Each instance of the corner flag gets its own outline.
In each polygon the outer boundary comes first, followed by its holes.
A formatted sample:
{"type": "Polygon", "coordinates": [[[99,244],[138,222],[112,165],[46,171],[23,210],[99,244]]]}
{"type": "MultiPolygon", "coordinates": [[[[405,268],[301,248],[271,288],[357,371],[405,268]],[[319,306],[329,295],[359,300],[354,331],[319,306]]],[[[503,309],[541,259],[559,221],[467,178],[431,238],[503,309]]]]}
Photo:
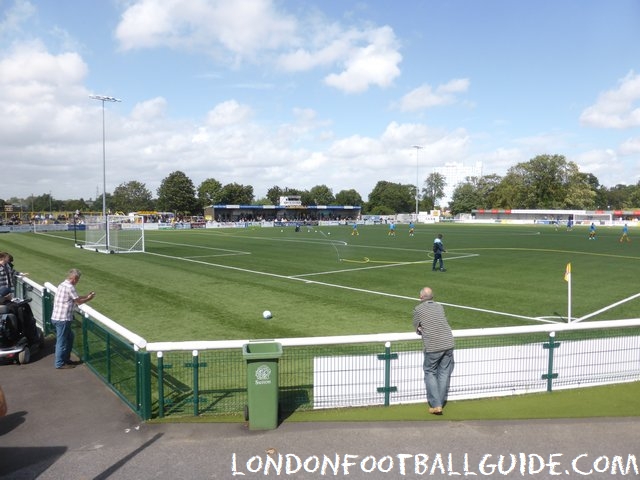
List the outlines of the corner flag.
{"type": "Polygon", "coordinates": [[[568,323],[571,323],[571,317],[572,313],[571,304],[571,263],[568,263],[565,270],[564,279],[568,284],[568,304],[567,319],[568,323]]]}

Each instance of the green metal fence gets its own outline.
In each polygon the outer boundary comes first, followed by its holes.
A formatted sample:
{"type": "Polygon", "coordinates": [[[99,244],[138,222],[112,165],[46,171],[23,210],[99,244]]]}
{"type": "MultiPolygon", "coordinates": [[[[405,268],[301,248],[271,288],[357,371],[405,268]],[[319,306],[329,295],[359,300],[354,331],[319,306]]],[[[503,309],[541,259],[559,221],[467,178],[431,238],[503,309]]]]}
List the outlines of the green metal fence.
{"type": "MultiPolygon", "coordinates": [[[[451,380],[450,400],[516,394],[640,380],[640,320],[626,320],[455,331],[456,347],[456,366],[451,380]]],[[[149,343],[84,304],[74,316],[75,351],[91,370],[143,419],[211,415],[241,415],[247,402],[246,364],[242,354],[242,345],[249,341],[149,343]]],[[[279,404],[283,418],[295,411],[320,408],[424,402],[425,394],[422,373],[422,343],[414,333],[409,333],[276,340],[283,345],[283,354],[279,361],[279,404]]],[[[49,283],[42,287],[30,282],[19,287],[22,296],[29,296],[45,332],[52,332],[49,322],[56,288],[49,283]]]]}

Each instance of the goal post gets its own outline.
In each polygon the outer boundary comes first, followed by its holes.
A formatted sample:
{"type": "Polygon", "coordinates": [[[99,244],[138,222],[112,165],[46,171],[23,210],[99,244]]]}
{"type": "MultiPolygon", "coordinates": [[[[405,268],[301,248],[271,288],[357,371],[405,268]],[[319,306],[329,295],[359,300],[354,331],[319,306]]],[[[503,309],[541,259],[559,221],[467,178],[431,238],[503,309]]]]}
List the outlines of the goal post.
{"type": "Polygon", "coordinates": [[[80,248],[90,250],[101,253],[140,253],[145,251],[144,234],[144,226],[143,217],[134,215],[130,216],[116,215],[107,215],[106,218],[101,216],[97,217],[85,218],[84,229],[85,237],[83,242],[79,242],[75,245],[80,248]]]}
{"type": "Polygon", "coordinates": [[[574,225],[590,225],[592,222],[599,226],[609,226],[613,225],[612,214],[610,213],[598,213],[593,212],[589,213],[574,213],[574,225]]]}

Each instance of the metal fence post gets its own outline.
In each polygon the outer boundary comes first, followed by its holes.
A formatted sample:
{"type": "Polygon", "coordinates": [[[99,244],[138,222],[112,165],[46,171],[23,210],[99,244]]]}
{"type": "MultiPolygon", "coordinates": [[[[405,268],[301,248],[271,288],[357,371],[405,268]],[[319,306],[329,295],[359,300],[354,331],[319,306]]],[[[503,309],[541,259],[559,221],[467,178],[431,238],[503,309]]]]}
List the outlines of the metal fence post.
{"type": "Polygon", "coordinates": [[[190,366],[193,368],[193,415],[198,417],[199,413],[199,369],[198,354],[198,350],[193,350],[192,354],[193,360],[190,366]]]}
{"type": "Polygon", "coordinates": [[[552,380],[558,377],[558,374],[553,372],[553,368],[554,352],[555,348],[557,348],[562,344],[559,342],[555,342],[555,332],[549,332],[549,342],[543,344],[543,348],[549,350],[548,357],[548,367],[547,374],[543,374],[542,379],[547,379],[547,392],[552,392],[552,380]]]}
{"type": "Polygon", "coordinates": [[[399,357],[397,353],[391,353],[390,342],[385,342],[385,353],[377,355],[378,360],[385,360],[385,368],[384,387],[378,387],[376,392],[385,394],[385,400],[384,405],[389,407],[390,401],[390,393],[398,391],[396,386],[390,386],[391,376],[391,360],[395,360],[399,357]]]}
{"type": "Polygon", "coordinates": [[[163,352],[159,351],[157,354],[157,370],[158,392],[158,414],[159,418],[164,418],[164,367],[163,352]]]}
{"type": "Polygon", "coordinates": [[[43,292],[42,301],[42,309],[43,315],[42,322],[44,335],[46,336],[53,332],[53,330],[51,327],[51,318],[53,306],[53,296],[50,290],[45,288],[43,292]]]}
{"type": "Polygon", "coordinates": [[[82,316],[81,326],[82,340],[82,350],[81,359],[85,362],[87,362],[89,358],[88,329],[90,324],[90,320],[88,315],[85,312],[82,316]]]}
{"type": "Polygon", "coordinates": [[[140,351],[137,346],[134,347],[136,358],[137,382],[138,400],[137,404],[140,417],[144,420],[149,420],[151,417],[151,368],[150,353],[146,351],[140,351]]]}

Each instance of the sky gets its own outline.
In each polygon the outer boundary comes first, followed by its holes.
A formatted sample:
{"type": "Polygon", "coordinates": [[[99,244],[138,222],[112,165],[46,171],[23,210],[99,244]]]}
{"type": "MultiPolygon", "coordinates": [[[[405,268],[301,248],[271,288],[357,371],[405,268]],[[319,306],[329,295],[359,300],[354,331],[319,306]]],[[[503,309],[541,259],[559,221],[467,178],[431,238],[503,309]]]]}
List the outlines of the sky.
{"type": "Polygon", "coordinates": [[[608,187],[640,181],[640,6],[638,0],[410,0],[396,1],[372,0],[101,0],[0,0],[0,199],[51,194],[54,199],[95,199],[129,181],[142,182],[155,198],[162,179],[180,170],[198,187],[205,179],[253,186],[256,199],[263,198],[272,186],[305,190],[324,184],[334,193],[355,188],[365,201],[379,180],[414,185],[447,164],[482,165],[482,173],[504,175],[510,167],[543,154],[562,155],[608,187]],[[113,96],[121,102],[103,102],[96,100],[91,95],[113,96]]]}

